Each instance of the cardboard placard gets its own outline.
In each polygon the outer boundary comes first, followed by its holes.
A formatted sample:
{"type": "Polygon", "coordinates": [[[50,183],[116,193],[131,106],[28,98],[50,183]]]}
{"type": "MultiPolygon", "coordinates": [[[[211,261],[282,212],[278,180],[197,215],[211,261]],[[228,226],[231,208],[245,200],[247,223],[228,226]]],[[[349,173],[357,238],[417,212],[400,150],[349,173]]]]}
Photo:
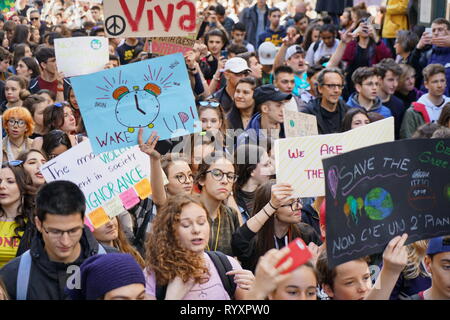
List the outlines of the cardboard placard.
{"type": "Polygon", "coordinates": [[[181,52],[183,55],[189,51],[193,50],[193,47],[195,43],[195,39],[190,38],[186,37],[162,37],[158,38],[151,38],[152,49],[152,53],[162,56],[181,52]]]}
{"type": "Polygon", "coordinates": [[[163,140],[201,131],[195,102],[184,59],[182,54],[177,54],[151,59],[111,69],[88,75],[75,77],[71,79],[74,90],[93,150],[95,154],[120,148],[138,145],[138,128],[144,128],[144,138],[146,142],[152,131],[157,131],[159,138],[163,140]]]}
{"type": "Polygon", "coordinates": [[[65,180],[73,182],[79,186],[86,198],[86,214],[93,226],[97,228],[106,221],[103,216],[103,212],[111,218],[125,211],[126,205],[129,206],[130,202],[123,203],[120,199],[121,195],[132,189],[143,180],[148,180],[150,177],[150,161],[148,155],[141,152],[138,146],[120,149],[95,155],[88,141],[84,141],[68,150],[57,157],[49,161],[41,167],[41,171],[47,182],[59,180],[65,180]],[[94,221],[90,218],[90,213],[97,210],[94,217],[94,221]],[[119,200],[120,204],[116,201],[119,200]]]}
{"type": "Polygon", "coordinates": [[[317,121],[315,116],[300,112],[296,111],[292,111],[284,109],[284,122],[285,134],[287,138],[292,137],[300,137],[307,136],[318,135],[318,130],[317,121]]]}
{"type": "Polygon", "coordinates": [[[394,118],[390,117],[343,133],[293,138],[279,139],[275,141],[276,177],[278,183],[290,183],[293,187],[296,195],[300,197],[312,197],[325,195],[325,188],[324,173],[321,159],[357,149],[363,147],[394,140],[394,118]]]}
{"type": "Polygon", "coordinates": [[[450,139],[411,139],[380,144],[360,149],[323,160],[326,178],[326,234],[328,262],[331,267],[363,256],[382,252],[389,241],[396,236],[405,233],[409,234],[407,243],[450,234],[450,139]]]}
{"type": "Polygon", "coordinates": [[[102,37],[73,37],[67,38],[55,39],[55,52],[58,71],[63,72],[65,77],[69,77],[88,74],[103,70],[105,66],[109,61],[108,39],[102,37]]]}
{"type": "Polygon", "coordinates": [[[196,31],[196,0],[110,0],[104,2],[105,30],[109,37],[155,37],[186,36],[196,31]]]}

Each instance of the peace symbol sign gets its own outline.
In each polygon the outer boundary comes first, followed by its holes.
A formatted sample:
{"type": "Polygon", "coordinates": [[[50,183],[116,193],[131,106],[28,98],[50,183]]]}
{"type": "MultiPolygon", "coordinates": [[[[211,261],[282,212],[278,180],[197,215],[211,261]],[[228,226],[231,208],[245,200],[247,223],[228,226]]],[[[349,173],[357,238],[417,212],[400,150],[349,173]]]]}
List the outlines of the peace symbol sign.
{"type": "Polygon", "coordinates": [[[108,33],[113,36],[118,36],[124,32],[126,28],[126,23],[124,18],[118,15],[113,15],[109,17],[108,17],[105,22],[105,26],[108,33]]]}

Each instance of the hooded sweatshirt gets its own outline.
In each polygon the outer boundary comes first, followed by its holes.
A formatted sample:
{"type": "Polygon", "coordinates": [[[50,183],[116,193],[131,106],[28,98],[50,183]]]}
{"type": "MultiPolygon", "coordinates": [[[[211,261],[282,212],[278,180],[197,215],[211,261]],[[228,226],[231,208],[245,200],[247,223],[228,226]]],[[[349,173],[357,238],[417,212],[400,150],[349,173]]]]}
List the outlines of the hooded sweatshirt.
{"type": "Polygon", "coordinates": [[[347,102],[347,105],[353,108],[357,108],[366,110],[368,112],[374,112],[378,113],[386,118],[392,116],[391,110],[383,105],[382,105],[380,97],[376,97],[375,103],[374,103],[370,109],[371,110],[367,110],[362,106],[360,105],[357,98],[358,98],[358,93],[356,93],[356,92],[352,94],[347,102]]]}

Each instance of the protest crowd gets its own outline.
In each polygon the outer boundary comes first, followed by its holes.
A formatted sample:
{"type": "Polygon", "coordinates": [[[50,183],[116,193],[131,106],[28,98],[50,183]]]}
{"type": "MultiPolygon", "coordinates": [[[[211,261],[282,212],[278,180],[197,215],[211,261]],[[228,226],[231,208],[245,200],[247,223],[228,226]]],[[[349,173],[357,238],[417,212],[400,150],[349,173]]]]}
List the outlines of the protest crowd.
{"type": "MultiPolygon", "coordinates": [[[[168,64],[178,56],[155,52],[156,37],[111,36],[105,6],[114,0],[92,1],[65,0],[5,1],[0,16],[0,107],[2,119],[2,163],[0,179],[0,300],[397,300],[450,300],[450,223],[439,235],[410,238],[409,229],[386,238],[379,250],[363,256],[354,253],[342,264],[329,255],[333,240],[329,223],[332,206],[330,175],[311,170],[308,175],[320,177],[322,192],[313,192],[313,185],[297,174],[304,169],[289,165],[305,156],[299,149],[285,161],[280,160],[279,151],[289,139],[324,138],[329,156],[343,153],[330,147],[337,138],[364,136],[367,141],[353,149],[384,143],[439,141],[447,145],[439,155],[450,158],[450,21],[444,17],[434,19],[428,28],[418,23],[418,0],[230,0],[172,1],[176,7],[196,3],[196,26],[193,37],[177,42],[182,50],[181,64],[168,64]],[[107,159],[96,151],[103,150],[117,166],[104,167],[112,173],[135,160],[140,165],[126,175],[135,196],[115,203],[116,214],[107,214],[104,187],[88,195],[84,188],[93,182],[63,178],[70,160],[82,155],[72,152],[84,148],[92,152],[84,161],[107,159]],[[96,130],[108,126],[111,133],[120,125],[102,119],[103,95],[112,95],[117,109],[108,112],[122,124],[128,119],[118,113],[132,108],[136,119],[151,112],[153,100],[162,102],[156,106],[168,129],[179,118],[187,133],[167,136],[158,127],[158,119],[138,126],[125,125],[124,135],[107,136],[101,144],[96,130]],[[186,75],[162,84],[142,84],[142,91],[122,79],[146,68],[149,63],[147,80],[158,79],[149,67],[154,63],[186,75]],[[69,45],[69,55],[59,51],[64,40],[75,42],[83,37],[96,37],[106,42],[108,51],[103,61],[69,45]],[[105,78],[105,85],[89,80],[94,72],[66,75],[69,67],[77,72],[85,68],[69,58],[100,66],[98,79],[105,78]],[[296,116],[313,120],[309,133],[297,134],[291,132],[296,116]],[[121,88],[109,91],[111,75],[117,67],[121,88]],[[178,107],[190,99],[194,102],[190,110],[178,107]],[[384,132],[390,139],[371,141],[384,132]],[[199,120],[188,130],[188,117],[199,120]],[[100,150],[116,139],[117,146],[100,150]],[[165,98],[164,90],[173,90],[170,97],[165,98]],[[304,183],[301,190],[290,182],[304,183]]],[[[434,209],[450,217],[449,162],[432,163],[441,170],[448,194],[436,193],[435,200],[447,204],[434,209]]],[[[365,199],[346,203],[347,225],[370,215],[365,199]]],[[[119,1],[135,8],[146,1],[119,1]]],[[[100,176],[100,167],[90,166],[97,180],[100,176]]],[[[356,195],[363,182],[351,191],[356,195]]],[[[160,12],[154,8],[155,21],[160,12]]]]}

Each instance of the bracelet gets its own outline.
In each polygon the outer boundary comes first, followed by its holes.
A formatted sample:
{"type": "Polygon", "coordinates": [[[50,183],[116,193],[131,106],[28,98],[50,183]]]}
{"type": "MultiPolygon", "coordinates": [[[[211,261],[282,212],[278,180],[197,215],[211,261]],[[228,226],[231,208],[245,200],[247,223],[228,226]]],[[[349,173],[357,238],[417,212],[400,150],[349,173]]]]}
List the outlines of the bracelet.
{"type": "Polygon", "coordinates": [[[270,201],[268,202],[271,207],[275,210],[278,210],[278,208],[276,208],[272,205],[270,201]]]}
{"type": "Polygon", "coordinates": [[[271,217],[267,212],[263,206],[263,210],[266,215],[270,218],[271,217]]]}

